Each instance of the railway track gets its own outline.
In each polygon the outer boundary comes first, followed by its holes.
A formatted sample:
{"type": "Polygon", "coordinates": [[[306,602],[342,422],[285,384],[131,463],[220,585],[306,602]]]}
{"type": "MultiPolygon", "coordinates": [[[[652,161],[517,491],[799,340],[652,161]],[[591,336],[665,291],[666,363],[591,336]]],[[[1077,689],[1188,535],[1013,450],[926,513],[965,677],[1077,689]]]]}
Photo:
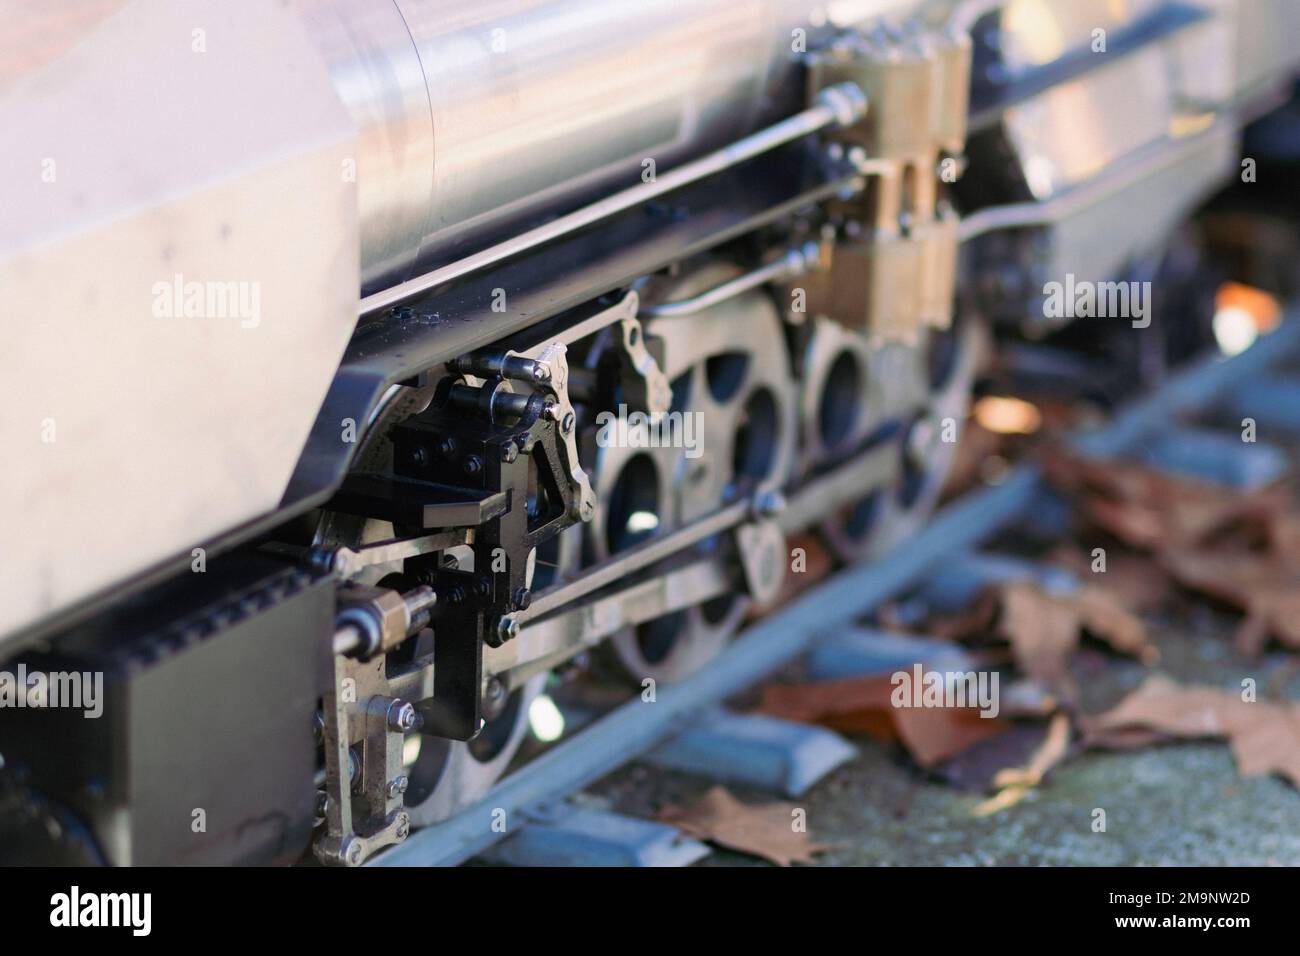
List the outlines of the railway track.
{"type": "MultiPolygon", "coordinates": [[[[696,736],[676,750],[716,756],[715,771],[797,793],[845,758],[828,732],[805,727],[806,734],[743,724],[771,719],[718,715],[720,704],[818,645],[836,641],[864,615],[922,581],[937,565],[973,560],[981,545],[1015,522],[1034,516],[1044,488],[1040,466],[1031,458],[1015,467],[1000,484],[967,494],[942,510],[920,531],[881,560],[845,569],[748,627],[708,668],[660,689],[652,703],[635,696],[505,777],[483,798],[447,821],[420,831],[370,861],[374,866],[446,866],[460,864],[510,839],[517,852],[496,851],[496,859],[536,864],[585,862],[688,863],[699,856],[689,841],[666,825],[574,809],[569,798],[616,769],[690,733],[696,736]]],[[[1300,390],[1300,323],[1292,320],[1232,359],[1206,358],[1120,412],[1102,428],[1073,436],[1073,446],[1082,455],[1103,458],[1131,456],[1168,432],[1222,408],[1258,410],[1262,442],[1278,430],[1300,431],[1295,412],[1284,404],[1289,389],[1300,390]]],[[[1243,456],[1264,447],[1242,445],[1243,456]]],[[[1220,469],[1231,462],[1209,462],[1220,469]]]]}

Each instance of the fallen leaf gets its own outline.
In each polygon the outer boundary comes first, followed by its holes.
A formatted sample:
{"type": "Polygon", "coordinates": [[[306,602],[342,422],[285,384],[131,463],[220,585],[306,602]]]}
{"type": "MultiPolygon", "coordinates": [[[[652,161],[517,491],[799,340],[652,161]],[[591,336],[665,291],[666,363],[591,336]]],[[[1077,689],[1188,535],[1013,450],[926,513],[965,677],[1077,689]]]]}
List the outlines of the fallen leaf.
{"type": "Polygon", "coordinates": [[[996,624],[1000,606],[999,595],[996,588],[985,588],[966,607],[951,613],[935,616],[926,621],[923,629],[927,635],[943,640],[960,641],[990,633],[996,624]]]}
{"type": "Polygon", "coordinates": [[[667,806],[656,815],[660,821],[673,825],[691,835],[725,847],[762,858],[781,866],[787,866],[793,863],[812,863],[815,854],[831,849],[833,845],[812,842],[808,832],[796,828],[796,804],[777,801],[756,805],[742,803],[723,787],[715,785],[697,801],[685,807],[667,806]]]}
{"type": "Polygon", "coordinates": [[[1300,514],[1287,513],[1276,516],[1268,528],[1268,551],[1291,564],[1300,564],[1300,514]]]}
{"type": "Polygon", "coordinates": [[[1113,549],[1106,555],[1104,571],[1094,571],[1092,557],[1073,546],[1063,546],[1052,553],[1050,561],[1065,568],[1103,592],[1134,613],[1141,613],[1159,608],[1166,604],[1170,595],[1170,578],[1161,564],[1150,556],[1119,552],[1113,549]]]}
{"type": "Polygon", "coordinates": [[[889,673],[849,679],[788,684],[769,684],[764,687],[758,710],[768,715],[805,723],[817,723],[843,732],[867,734],[882,739],[899,738],[919,765],[928,768],[1008,728],[1004,720],[982,717],[976,707],[895,707],[892,698],[895,687],[889,673]]]}
{"type": "Polygon", "coordinates": [[[1035,585],[1022,581],[1000,587],[1000,613],[996,629],[1011,645],[1014,659],[1021,670],[1030,676],[1053,685],[1061,684],[1067,674],[1067,663],[1079,640],[1079,616],[1070,604],[1048,595],[1035,585]]]}
{"type": "Polygon", "coordinates": [[[1042,746],[1047,734],[1047,724],[1016,722],[1006,732],[976,744],[943,762],[934,771],[947,783],[972,791],[987,792],[995,788],[994,781],[998,774],[1010,767],[1020,767],[1029,762],[1042,746]]]}
{"type": "Polygon", "coordinates": [[[1084,631],[1115,649],[1151,665],[1159,659],[1158,649],[1149,641],[1144,623],[1108,588],[1087,584],[1072,593],[1061,594],[1045,590],[1034,581],[1018,580],[986,588],[967,607],[957,612],[925,621],[923,632],[942,639],[964,641],[982,637],[997,637],[1009,642],[1014,662],[1023,673],[1054,688],[1068,687],[1068,663],[1084,631]]]}
{"type": "Polygon", "coordinates": [[[1159,650],[1149,641],[1144,623],[1120,603],[1110,590],[1092,585],[1084,585],[1078,593],[1069,597],[1078,612],[1082,629],[1119,652],[1134,657],[1148,665],[1159,662],[1159,650]]]}
{"type": "Polygon", "coordinates": [[[993,796],[977,804],[972,812],[972,816],[979,818],[985,817],[1009,808],[1017,803],[1033,789],[1022,785],[1003,789],[993,796]]]}
{"type": "Polygon", "coordinates": [[[1258,655],[1270,634],[1289,647],[1300,648],[1300,563],[1291,563],[1279,554],[1235,551],[1169,552],[1161,558],[1175,580],[1182,585],[1242,610],[1246,616],[1235,637],[1237,648],[1247,656],[1258,655]]]}
{"type": "Polygon", "coordinates": [[[771,683],[764,685],[758,710],[768,715],[798,722],[816,723],[828,716],[863,710],[883,711],[891,709],[890,696],[891,688],[888,675],[873,675],[862,677],[800,683],[771,683]]]}
{"type": "Polygon", "coordinates": [[[979,711],[973,708],[940,707],[936,708],[910,707],[906,708],[892,708],[890,712],[899,736],[912,756],[921,767],[930,768],[980,742],[1004,733],[1009,725],[997,718],[980,716],[979,711]]]}
{"type": "Polygon", "coordinates": [[[1289,504],[1286,490],[1276,484],[1247,492],[1225,485],[1172,474],[1127,460],[1083,458],[1058,448],[1044,455],[1044,472],[1051,483],[1074,496],[1080,513],[1088,522],[1130,545],[1146,550],[1201,547],[1214,537],[1234,533],[1255,537],[1263,535],[1289,504]]]}
{"type": "MultiPolygon", "coordinates": [[[[976,817],[987,816],[1008,808],[1019,802],[1025,795],[1040,784],[1050,769],[1065,759],[1070,750],[1071,732],[1070,719],[1065,713],[1057,713],[1046,727],[1033,728],[1035,744],[1021,764],[1009,766],[1003,764],[986,780],[986,784],[999,789],[996,794],[977,805],[971,813],[976,817]]],[[[1024,732],[1028,728],[1018,728],[1011,733],[1024,732]]]]}
{"type": "Polygon", "coordinates": [[[1065,758],[1069,750],[1070,738],[1070,722],[1067,714],[1059,713],[1052,718],[1042,743],[1026,764],[1020,767],[1011,767],[999,772],[993,779],[993,784],[998,787],[1038,785],[1049,770],[1065,758]]]}
{"type": "Polygon", "coordinates": [[[1057,687],[1067,680],[1069,657],[1077,647],[1083,630],[1107,643],[1115,650],[1133,656],[1149,664],[1158,660],[1158,650],[1149,642],[1144,623],[1104,590],[1085,585],[1076,592],[1068,594],[1049,593],[1033,582],[1017,581],[999,587],[1001,610],[995,632],[1009,641],[1016,664],[1031,677],[1057,687]]]}
{"type": "Polygon", "coordinates": [[[1300,704],[1290,702],[1244,701],[1238,693],[1202,686],[1181,686],[1163,677],[1153,676],[1110,711],[1084,720],[1087,735],[1139,728],[1184,738],[1226,738],[1230,744],[1242,776],[1279,773],[1300,787],[1300,704]]]}

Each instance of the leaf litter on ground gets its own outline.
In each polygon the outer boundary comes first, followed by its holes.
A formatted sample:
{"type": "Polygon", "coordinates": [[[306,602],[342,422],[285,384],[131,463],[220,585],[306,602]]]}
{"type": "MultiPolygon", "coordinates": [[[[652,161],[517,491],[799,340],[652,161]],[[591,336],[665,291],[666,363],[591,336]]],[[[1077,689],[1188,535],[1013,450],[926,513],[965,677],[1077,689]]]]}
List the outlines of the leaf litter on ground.
{"type": "Polygon", "coordinates": [[[714,786],[697,800],[685,806],[667,806],[656,815],[660,821],[674,826],[695,837],[737,851],[762,858],[780,866],[788,866],[794,863],[813,863],[815,855],[830,849],[833,845],[814,842],[801,821],[798,805],[782,801],[772,801],[760,804],[751,804],[740,801],[722,786],[714,786]]]}
{"type": "Polygon", "coordinates": [[[993,793],[973,809],[976,816],[990,815],[1017,803],[1063,761],[1086,748],[1131,749],[1194,736],[1227,739],[1243,775],[1278,773],[1300,786],[1300,703],[1245,701],[1230,692],[1203,687],[1183,687],[1164,676],[1153,676],[1111,711],[1089,717],[1074,707],[1069,662],[1085,634],[1150,667],[1160,658],[1140,615],[1166,606],[1175,584],[1240,609],[1245,615],[1235,640],[1240,651],[1257,652],[1271,635],[1289,647],[1300,647],[1300,515],[1291,510],[1291,494],[1279,484],[1248,491],[1171,475],[1134,462],[1084,459],[1053,451],[1044,464],[1049,480],[1070,494],[1085,525],[1121,543],[1106,550],[1103,565],[1093,564],[1097,555],[1069,546],[1051,556],[1085,582],[1073,591],[1048,590],[1033,580],[1010,581],[984,589],[967,607],[912,627],[938,639],[974,644],[1004,641],[1022,678],[1007,685],[1000,716],[986,719],[971,707],[893,707],[890,674],[764,687],[759,710],[772,715],[901,742],[918,766],[960,787],[993,793]]]}
{"type": "MultiPolygon", "coordinates": [[[[1257,656],[1271,638],[1290,649],[1300,648],[1300,513],[1295,512],[1293,491],[1279,482],[1244,491],[1224,484],[1176,476],[1132,462],[1081,458],[1058,450],[1045,458],[1045,473],[1055,485],[1071,494],[1083,522],[1148,555],[1148,566],[1185,589],[1236,609],[1244,615],[1233,640],[1239,654],[1257,656]]],[[[1115,555],[1115,569],[1106,568],[1109,581],[1123,580],[1130,608],[1141,598],[1140,590],[1155,591],[1153,571],[1140,571],[1138,555],[1115,555]]]]}

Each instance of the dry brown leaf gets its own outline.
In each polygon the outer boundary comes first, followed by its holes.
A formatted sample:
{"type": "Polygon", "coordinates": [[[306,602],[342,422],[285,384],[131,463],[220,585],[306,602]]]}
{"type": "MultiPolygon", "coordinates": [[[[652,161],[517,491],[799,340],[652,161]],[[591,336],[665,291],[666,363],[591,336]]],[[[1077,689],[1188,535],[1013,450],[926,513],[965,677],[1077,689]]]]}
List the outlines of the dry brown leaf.
{"type": "Polygon", "coordinates": [[[891,687],[887,675],[862,677],[791,684],[771,683],[764,685],[758,710],[768,715],[798,722],[816,723],[829,716],[864,710],[883,711],[891,709],[890,698],[891,687]]]}
{"type": "Polygon", "coordinates": [[[980,637],[997,637],[1009,642],[1014,663],[1031,678],[1058,689],[1068,684],[1068,663],[1084,631],[1115,649],[1149,664],[1159,660],[1158,650],[1149,641],[1144,624],[1115,592],[1103,586],[1087,584],[1069,595],[1048,592],[1035,582],[1023,580],[988,587],[963,610],[927,621],[923,627],[926,634],[943,639],[964,641],[980,637]]]}
{"type": "Polygon", "coordinates": [[[1059,712],[1051,720],[1042,743],[1024,766],[1007,768],[994,775],[993,784],[998,787],[1023,786],[1037,786],[1049,770],[1065,758],[1068,753],[1071,733],[1069,716],[1059,712]]]}
{"type": "Polygon", "coordinates": [[[982,741],[1003,733],[1008,728],[1006,722],[994,717],[981,717],[977,709],[943,707],[935,708],[912,707],[908,708],[891,708],[890,713],[899,736],[916,762],[922,767],[930,768],[982,741]]]}
{"type": "Polygon", "coordinates": [[[1148,640],[1144,624],[1106,591],[1088,585],[1071,594],[1051,594],[1034,583],[1021,581],[1000,586],[1001,612],[995,631],[1010,643],[1016,663],[1027,675],[1055,686],[1067,678],[1069,658],[1078,645],[1083,629],[1118,651],[1134,656],[1146,663],[1158,660],[1158,651],[1148,640]]]}
{"type": "Polygon", "coordinates": [[[1300,564],[1300,514],[1289,512],[1275,517],[1268,527],[1268,550],[1290,564],[1300,564]]]}
{"type": "Polygon", "coordinates": [[[919,765],[928,768],[1006,730],[1008,725],[1000,719],[981,717],[976,708],[938,707],[895,707],[890,699],[894,689],[890,675],[875,675],[866,677],[792,684],[769,684],[764,687],[758,709],[768,715],[801,722],[820,724],[842,732],[867,734],[883,739],[899,738],[919,765]]]}
{"type": "Polygon", "coordinates": [[[1002,789],[993,796],[977,804],[972,811],[972,816],[979,818],[991,815],[1013,806],[1029,793],[1032,788],[1025,786],[1014,786],[1002,789]]]}
{"type": "Polygon", "coordinates": [[[947,760],[935,768],[936,774],[946,782],[966,790],[989,791],[994,789],[994,778],[1008,767],[1023,766],[1042,745],[1046,734],[1047,724],[1041,722],[1033,724],[1021,721],[1010,724],[1006,732],[977,744],[947,760]]]}
{"type": "Polygon", "coordinates": [[[1093,559],[1076,547],[1067,545],[1055,550],[1051,556],[1052,562],[1067,569],[1099,590],[1109,595],[1130,611],[1140,613],[1157,609],[1165,605],[1170,597],[1170,579],[1163,567],[1155,560],[1145,555],[1108,552],[1104,571],[1093,571],[1093,559]]]}
{"type": "Polygon", "coordinates": [[[745,853],[760,857],[781,866],[787,866],[793,863],[813,863],[813,855],[830,849],[832,845],[813,842],[807,832],[796,828],[796,804],[775,801],[755,806],[741,802],[722,786],[714,786],[697,801],[685,807],[669,806],[660,811],[657,818],[694,836],[745,853]]]}
{"type": "Polygon", "coordinates": [[[945,640],[958,641],[989,634],[996,624],[1000,605],[999,595],[996,588],[986,588],[980,592],[970,604],[956,612],[933,617],[926,621],[923,630],[927,636],[945,640]]]}
{"type": "Polygon", "coordinates": [[[1300,649],[1300,563],[1291,563],[1279,554],[1235,551],[1169,552],[1162,560],[1176,581],[1185,586],[1240,609],[1247,615],[1236,635],[1237,648],[1247,655],[1258,654],[1270,634],[1287,646],[1300,649]]]}
{"type": "MultiPolygon", "coordinates": [[[[1045,472],[1053,483],[1075,494],[1080,512],[1095,524],[1128,544],[1155,552],[1163,569],[1180,585],[1240,609],[1245,615],[1233,639],[1237,648],[1244,656],[1258,655],[1271,636],[1286,646],[1300,649],[1300,515],[1289,510],[1291,493],[1280,483],[1249,491],[1169,474],[1132,462],[1081,458],[1055,448],[1044,459],[1045,472]]],[[[1150,585],[1149,572],[1131,568],[1109,580],[1136,591],[1121,599],[1128,608],[1136,610],[1150,585]]],[[[1130,636],[1123,627],[1116,634],[1125,640],[1130,636]]]]}
{"type": "Polygon", "coordinates": [[[1159,661],[1159,650],[1149,641],[1144,623],[1123,606],[1110,590],[1086,584],[1071,599],[1079,614],[1082,628],[1090,634],[1108,644],[1115,650],[1133,657],[1149,665],[1159,661]]]}
{"type": "Polygon", "coordinates": [[[1069,753],[1071,734],[1070,719],[1065,713],[1058,713],[1051,720],[1040,743],[1023,766],[1002,768],[992,777],[992,784],[999,789],[996,794],[978,804],[971,812],[976,818],[990,815],[1013,806],[1041,782],[1049,770],[1064,759],[1069,753]]]}
{"type": "Polygon", "coordinates": [[[1163,677],[1150,678],[1112,710],[1086,720],[1085,727],[1089,737],[1133,729],[1143,729],[1185,738],[1219,737],[1228,739],[1243,777],[1278,772],[1300,787],[1300,704],[1289,702],[1244,701],[1238,693],[1201,686],[1181,686],[1163,677]]]}
{"type": "Polygon", "coordinates": [[[1081,515],[1096,526],[1132,546],[1156,551],[1172,548],[1200,547],[1216,536],[1234,533],[1257,537],[1265,534],[1288,505],[1288,494],[1277,485],[1245,492],[1228,486],[1170,474],[1130,461],[1085,458],[1057,449],[1044,456],[1044,471],[1051,483],[1075,496],[1081,515]]]}
{"type": "Polygon", "coordinates": [[[1076,611],[1070,604],[1044,592],[1032,583],[1016,582],[1000,588],[1001,611],[996,631],[1011,644],[1014,658],[1020,669],[1031,677],[1058,686],[1066,678],[1068,659],[1078,644],[1080,620],[1076,611]]]}

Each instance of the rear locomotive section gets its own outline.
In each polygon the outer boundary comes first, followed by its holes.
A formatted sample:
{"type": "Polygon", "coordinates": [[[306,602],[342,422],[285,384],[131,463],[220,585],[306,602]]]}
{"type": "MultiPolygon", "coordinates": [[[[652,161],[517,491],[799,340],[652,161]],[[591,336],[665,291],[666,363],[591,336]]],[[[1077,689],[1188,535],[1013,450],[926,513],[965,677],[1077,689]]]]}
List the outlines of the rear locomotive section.
{"type": "Polygon", "coordinates": [[[7,129],[0,276],[12,347],[0,355],[7,411],[0,635],[7,698],[0,712],[0,852],[15,862],[360,864],[484,796],[514,758],[549,674],[586,665],[641,689],[703,669],[750,616],[778,601],[795,533],[817,533],[838,562],[879,559],[926,520],[955,451],[980,360],[1008,335],[1047,335],[1063,322],[1040,302],[1050,281],[1107,281],[1161,255],[1178,223],[1240,168],[1240,128],[1284,98],[1297,45],[1282,2],[809,3],[804,0],[677,0],[664,4],[299,0],[286,4],[102,0],[12,13],[16,28],[0,49],[0,127],[7,129]]]}

